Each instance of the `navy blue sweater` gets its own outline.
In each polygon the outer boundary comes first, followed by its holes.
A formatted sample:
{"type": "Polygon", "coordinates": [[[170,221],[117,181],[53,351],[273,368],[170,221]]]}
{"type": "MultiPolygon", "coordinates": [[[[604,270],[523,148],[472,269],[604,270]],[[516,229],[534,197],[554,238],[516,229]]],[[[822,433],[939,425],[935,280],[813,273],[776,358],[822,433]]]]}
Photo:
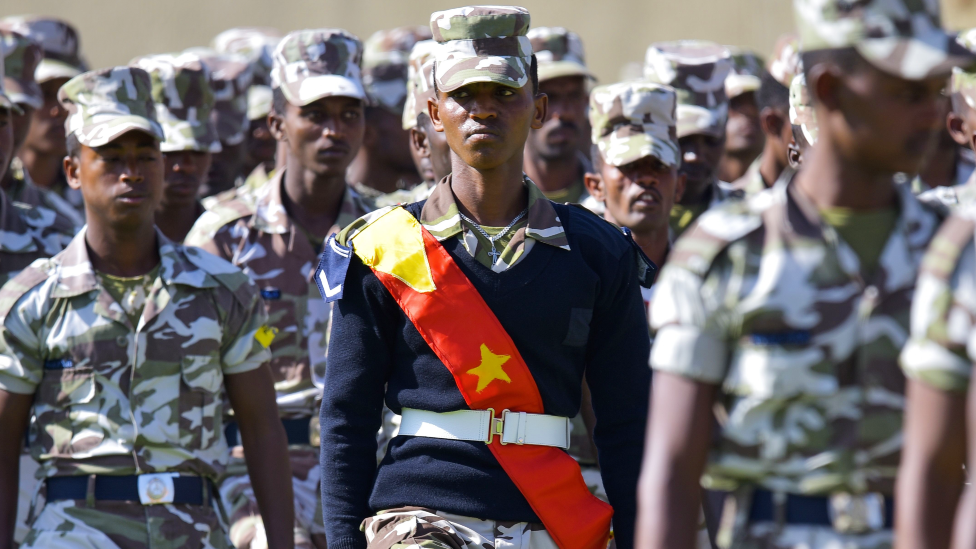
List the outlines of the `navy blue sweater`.
{"type": "MultiPolygon", "coordinates": [[[[321,463],[324,521],[330,549],[365,549],[365,536],[358,530],[361,522],[379,510],[407,506],[419,506],[460,515],[502,521],[540,522],[535,513],[484,443],[401,436],[393,439],[378,469],[375,462],[376,434],[380,426],[383,400],[397,414],[403,407],[441,412],[469,409],[453,378],[374,274],[353,255],[345,280],[344,296],[335,303],[321,415],[321,463]]],[[[582,381],[585,373],[598,423],[594,434],[606,490],[614,510],[614,527],[619,549],[632,548],[636,508],[636,487],[641,463],[650,381],[648,328],[639,287],[635,246],[613,226],[577,207],[554,205],[568,237],[570,252],[538,242],[520,264],[496,274],[473,259],[456,237],[442,242],[512,338],[536,381],[547,414],[573,418],[580,410],[582,381]]],[[[407,207],[417,217],[422,203],[407,207]]],[[[465,323],[465,310],[457,310],[458,322],[465,323]]]]}

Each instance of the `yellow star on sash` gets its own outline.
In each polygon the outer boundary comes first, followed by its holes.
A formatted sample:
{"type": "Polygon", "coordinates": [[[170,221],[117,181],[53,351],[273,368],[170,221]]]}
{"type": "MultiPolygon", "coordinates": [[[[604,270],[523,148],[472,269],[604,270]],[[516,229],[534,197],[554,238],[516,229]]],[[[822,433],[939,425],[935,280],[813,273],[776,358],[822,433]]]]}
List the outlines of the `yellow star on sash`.
{"type": "Polygon", "coordinates": [[[466,373],[478,376],[478,381],[476,392],[480,393],[493,381],[497,379],[511,384],[511,380],[505,371],[501,366],[512,358],[508,355],[497,355],[491,352],[485,344],[481,344],[481,361],[480,365],[467,371],[466,373]]]}

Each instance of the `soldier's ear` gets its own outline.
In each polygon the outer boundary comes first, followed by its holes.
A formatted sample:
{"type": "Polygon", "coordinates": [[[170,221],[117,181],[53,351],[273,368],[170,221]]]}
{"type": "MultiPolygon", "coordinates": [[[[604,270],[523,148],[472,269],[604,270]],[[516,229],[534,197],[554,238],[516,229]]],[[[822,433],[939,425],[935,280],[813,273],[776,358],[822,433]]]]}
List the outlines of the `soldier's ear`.
{"type": "Polygon", "coordinates": [[[271,133],[278,142],[287,142],[287,138],[283,128],[284,121],[283,116],[278,114],[276,111],[272,110],[268,115],[268,126],[271,133]]]}
{"type": "Polygon", "coordinates": [[[949,132],[954,141],[961,146],[967,147],[971,146],[971,136],[966,134],[967,133],[963,118],[953,111],[950,111],[947,116],[946,124],[949,132]]]}
{"type": "Polygon", "coordinates": [[[438,132],[444,132],[444,126],[442,121],[439,116],[439,109],[437,101],[433,99],[428,99],[427,107],[428,109],[428,114],[431,120],[433,128],[438,132]]]}
{"type": "Polygon", "coordinates": [[[544,93],[538,92],[534,98],[534,115],[531,127],[533,129],[541,129],[547,118],[548,110],[548,96],[544,93]]]}
{"type": "Polygon", "coordinates": [[[69,155],[64,157],[63,162],[63,170],[65,174],[67,182],[70,188],[77,190],[81,190],[80,171],[80,157],[69,155]]]}
{"type": "Polygon", "coordinates": [[[589,194],[598,202],[604,202],[605,198],[605,194],[602,174],[597,173],[588,172],[584,174],[584,184],[589,194]]]}

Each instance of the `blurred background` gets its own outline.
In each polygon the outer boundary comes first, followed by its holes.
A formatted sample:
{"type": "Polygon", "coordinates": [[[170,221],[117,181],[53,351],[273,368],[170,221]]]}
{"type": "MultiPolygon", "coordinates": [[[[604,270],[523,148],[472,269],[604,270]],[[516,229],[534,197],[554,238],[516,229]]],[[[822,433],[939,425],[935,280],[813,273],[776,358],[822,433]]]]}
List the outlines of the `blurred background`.
{"type": "MultiPolygon", "coordinates": [[[[411,24],[427,24],[432,11],[465,5],[465,0],[134,0],[3,0],[0,4],[0,16],[29,14],[58,16],[75,24],[81,35],[81,49],[93,68],[126,63],[137,55],[175,51],[206,44],[221,31],[236,26],[272,26],[286,33],[299,28],[342,27],[365,39],[376,30],[411,24]]],[[[531,11],[533,26],[564,26],[583,36],[589,66],[605,84],[619,79],[630,63],[641,63],[646,46],[655,41],[689,38],[705,38],[725,44],[751,48],[767,57],[777,36],[793,27],[792,4],[789,0],[522,0],[516,3],[531,11]]],[[[945,25],[955,30],[976,26],[976,0],[943,0],[945,25]]]]}

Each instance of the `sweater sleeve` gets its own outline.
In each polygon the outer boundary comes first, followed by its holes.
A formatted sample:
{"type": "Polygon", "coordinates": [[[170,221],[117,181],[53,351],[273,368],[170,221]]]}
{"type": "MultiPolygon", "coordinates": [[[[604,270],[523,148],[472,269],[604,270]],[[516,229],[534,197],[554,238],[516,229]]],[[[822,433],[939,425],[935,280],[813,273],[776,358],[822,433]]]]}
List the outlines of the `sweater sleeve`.
{"type": "Polygon", "coordinates": [[[587,350],[586,378],[591,391],[593,408],[597,419],[594,440],[597,446],[604,485],[614,512],[613,521],[616,544],[619,549],[633,549],[636,514],[636,488],[640,470],[648,408],[651,373],[647,365],[650,348],[649,332],[638,281],[636,252],[629,248],[616,265],[607,266],[591,324],[591,335],[587,350]]]}
{"type": "Polygon", "coordinates": [[[392,366],[393,354],[390,342],[395,340],[398,308],[390,295],[371,271],[353,255],[344,283],[346,289],[342,298],[334,303],[332,326],[321,410],[321,449],[320,458],[322,499],[325,531],[331,549],[366,549],[366,538],[359,528],[361,522],[372,514],[368,504],[376,471],[376,434],[380,427],[386,379],[392,366]]]}

